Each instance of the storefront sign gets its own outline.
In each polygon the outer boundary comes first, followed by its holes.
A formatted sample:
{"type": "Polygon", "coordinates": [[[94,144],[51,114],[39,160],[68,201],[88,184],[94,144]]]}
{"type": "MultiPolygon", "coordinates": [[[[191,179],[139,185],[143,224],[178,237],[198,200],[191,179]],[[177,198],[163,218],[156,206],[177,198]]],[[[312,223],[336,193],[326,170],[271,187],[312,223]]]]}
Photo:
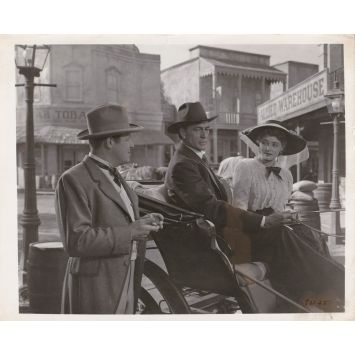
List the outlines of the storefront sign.
{"type": "MultiPolygon", "coordinates": [[[[89,108],[77,108],[77,109],[65,107],[36,106],[34,106],[34,116],[35,124],[39,124],[43,126],[48,125],[56,125],[61,126],[76,127],[78,128],[86,126],[86,118],[85,114],[91,109],[89,108]]],[[[26,113],[24,108],[19,108],[17,111],[17,120],[19,124],[25,121],[25,115],[26,113]]]]}
{"type": "Polygon", "coordinates": [[[72,110],[54,109],[48,108],[49,109],[41,108],[37,109],[37,111],[35,107],[34,111],[37,113],[40,118],[44,119],[65,120],[78,120],[85,119],[85,113],[84,111],[72,110]]]}
{"type": "Polygon", "coordinates": [[[324,95],[327,89],[327,71],[325,70],[298,84],[281,95],[258,106],[257,110],[258,114],[258,124],[271,119],[282,121],[288,119],[315,109],[316,105],[324,103],[324,95]]]}

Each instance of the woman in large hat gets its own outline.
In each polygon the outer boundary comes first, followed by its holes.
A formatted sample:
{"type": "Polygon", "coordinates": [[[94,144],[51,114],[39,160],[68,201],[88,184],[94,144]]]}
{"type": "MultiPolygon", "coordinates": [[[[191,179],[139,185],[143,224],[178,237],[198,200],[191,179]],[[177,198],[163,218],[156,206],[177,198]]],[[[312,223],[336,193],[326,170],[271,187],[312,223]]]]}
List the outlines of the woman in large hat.
{"type": "MultiPolygon", "coordinates": [[[[297,223],[291,226],[284,226],[270,229],[250,236],[251,242],[251,260],[265,262],[269,267],[273,287],[298,302],[302,302],[305,306],[314,305],[329,311],[341,311],[344,300],[344,268],[331,259],[326,244],[320,234],[304,225],[297,223]]],[[[279,164],[280,158],[295,155],[305,150],[306,142],[302,137],[287,129],[277,121],[269,121],[241,133],[256,147],[255,158],[241,160],[236,167],[232,182],[233,192],[233,206],[267,215],[276,212],[284,211],[291,195],[293,182],[292,176],[289,170],[279,164]]]]}
{"type": "Polygon", "coordinates": [[[243,159],[238,166],[233,177],[233,191],[234,199],[233,204],[236,206],[256,211],[266,208],[272,208],[276,211],[283,211],[292,191],[292,176],[289,170],[281,167],[278,161],[281,156],[287,156],[296,154],[300,152],[306,147],[306,143],[303,138],[282,126],[274,121],[269,121],[266,123],[249,129],[242,132],[250,141],[256,145],[255,158],[251,159],[243,159]]]}

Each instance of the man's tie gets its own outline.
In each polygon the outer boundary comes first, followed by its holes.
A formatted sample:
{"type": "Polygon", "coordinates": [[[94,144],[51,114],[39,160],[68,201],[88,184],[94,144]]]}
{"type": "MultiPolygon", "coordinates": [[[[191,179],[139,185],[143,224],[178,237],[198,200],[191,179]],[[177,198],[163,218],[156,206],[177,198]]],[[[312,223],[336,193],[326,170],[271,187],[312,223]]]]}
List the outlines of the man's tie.
{"type": "Polygon", "coordinates": [[[122,182],[123,178],[122,177],[117,170],[117,169],[111,166],[109,166],[100,162],[92,157],[90,157],[99,167],[108,171],[113,178],[113,181],[120,187],[122,186],[122,182]]]}
{"type": "Polygon", "coordinates": [[[279,180],[283,180],[282,179],[280,175],[281,168],[279,167],[266,167],[267,177],[269,177],[271,173],[272,172],[279,180]]]}
{"type": "Polygon", "coordinates": [[[203,162],[208,165],[208,160],[205,154],[203,154],[201,159],[202,159],[203,162]]]}

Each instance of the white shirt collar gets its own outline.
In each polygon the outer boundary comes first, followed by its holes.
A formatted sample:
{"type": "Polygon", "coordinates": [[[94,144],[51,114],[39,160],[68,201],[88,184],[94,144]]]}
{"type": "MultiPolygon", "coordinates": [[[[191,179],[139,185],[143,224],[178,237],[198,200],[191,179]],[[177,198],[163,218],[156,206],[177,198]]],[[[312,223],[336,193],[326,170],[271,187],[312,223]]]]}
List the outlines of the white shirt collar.
{"type": "Polygon", "coordinates": [[[96,155],[91,152],[88,153],[89,157],[93,157],[91,158],[95,159],[101,163],[106,165],[110,167],[113,166],[110,163],[96,155]]]}
{"type": "Polygon", "coordinates": [[[201,158],[205,155],[205,151],[201,151],[191,147],[184,143],[183,144],[192,151],[201,159],[203,159],[201,158]]]}

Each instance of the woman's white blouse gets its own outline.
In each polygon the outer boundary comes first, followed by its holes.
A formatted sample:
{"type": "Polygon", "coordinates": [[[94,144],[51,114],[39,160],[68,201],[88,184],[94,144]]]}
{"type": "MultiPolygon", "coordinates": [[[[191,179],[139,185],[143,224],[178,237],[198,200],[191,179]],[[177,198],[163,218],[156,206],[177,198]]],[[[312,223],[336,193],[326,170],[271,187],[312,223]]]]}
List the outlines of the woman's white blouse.
{"type": "Polygon", "coordinates": [[[261,162],[254,158],[249,160],[248,158],[240,161],[235,169],[232,182],[233,196],[233,206],[254,211],[269,207],[273,208],[275,212],[280,212],[284,210],[292,191],[293,178],[289,170],[282,168],[280,172],[281,180],[272,172],[267,178],[266,168],[261,162]]]}

